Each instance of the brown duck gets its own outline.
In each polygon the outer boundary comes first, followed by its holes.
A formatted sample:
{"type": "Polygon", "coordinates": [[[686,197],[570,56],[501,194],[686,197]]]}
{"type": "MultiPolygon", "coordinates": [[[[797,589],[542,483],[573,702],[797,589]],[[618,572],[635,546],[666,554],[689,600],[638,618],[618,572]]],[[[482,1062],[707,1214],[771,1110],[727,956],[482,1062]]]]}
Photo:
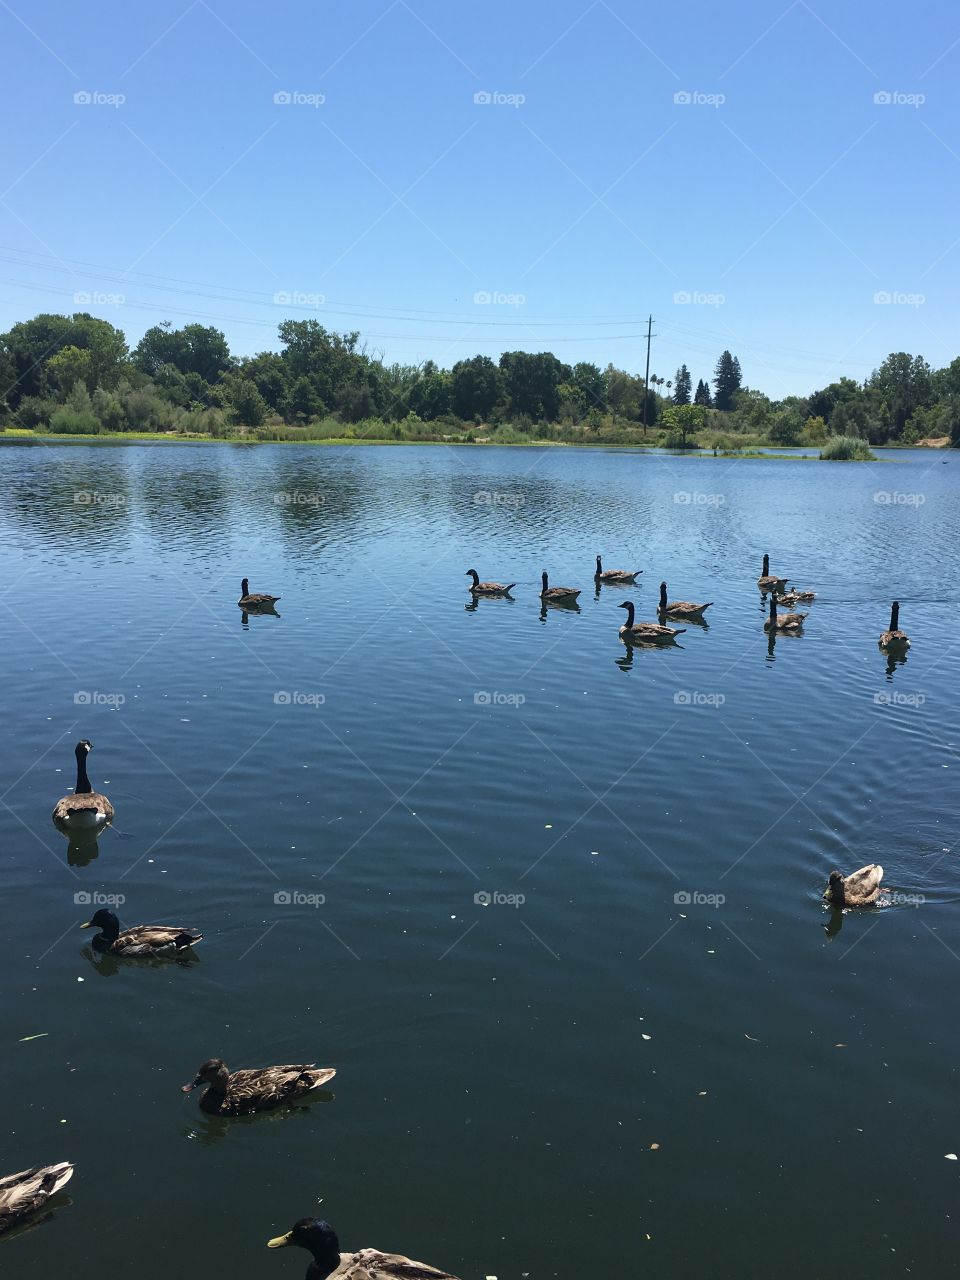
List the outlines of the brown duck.
{"type": "Polygon", "coordinates": [[[426,1264],[416,1262],[402,1255],[384,1253],[375,1249],[363,1249],[355,1253],[341,1253],[337,1234],[327,1222],[313,1218],[304,1218],[297,1222],[289,1232],[268,1241],[268,1249],[296,1246],[306,1249],[314,1259],[306,1271],[305,1280],[325,1280],[328,1276],[338,1280],[458,1280],[455,1276],[426,1264]]]}
{"type": "Polygon", "coordinates": [[[99,931],[92,941],[93,950],[118,956],[133,957],[169,957],[184,951],[202,940],[203,934],[196,931],[173,926],[155,925],[138,925],[122,930],[115,912],[102,908],[86,923],[80,926],[84,929],[95,928],[99,931]]]}
{"type": "Polygon", "coordinates": [[[336,1075],[336,1068],[316,1068],[315,1064],[281,1065],[257,1069],[242,1070],[231,1074],[223,1060],[213,1057],[202,1064],[192,1082],[181,1087],[185,1094],[204,1084],[209,1086],[200,1101],[201,1109],[209,1113],[225,1116],[240,1116],[271,1109],[294,1101],[323,1086],[336,1075]]]}
{"type": "Polygon", "coordinates": [[[56,1164],[25,1170],[0,1179],[0,1235],[19,1225],[35,1213],[42,1210],[53,1196],[63,1188],[73,1175],[74,1167],[69,1161],[56,1164]]]}

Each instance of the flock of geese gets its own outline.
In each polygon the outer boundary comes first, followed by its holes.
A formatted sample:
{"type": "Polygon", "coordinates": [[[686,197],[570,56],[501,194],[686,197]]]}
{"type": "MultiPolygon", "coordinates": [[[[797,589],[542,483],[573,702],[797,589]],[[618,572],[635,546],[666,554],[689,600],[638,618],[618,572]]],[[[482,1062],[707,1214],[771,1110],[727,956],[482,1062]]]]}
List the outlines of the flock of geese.
{"type": "MultiPolygon", "coordinates": [[[[203,1087],[199,1105],[204,1112],[221,1117],[239,1117],[296,1103],[327,1084],[336,1074],[336,1068],[318,1068],[315,1063],[279,1065],[231,1072],[221,1058],[211,1058],[201,1064],[191,1081],[181,1087],[184,1094],[203,1087]]],[[[284,1235],[268,1240],[268,1247],[300,1246],[313,1256],[305,1280],[323,1280],[335,1274],[337,1280],[457,1280],[448,1273],[399,1255],[371,1249],[342,1254],[336,1233],[326,1221],[303,1217],[284,1235]]],[[[122,928],[115,912],[101,908],[81,928],[98,930],[91,945],[99,953],[123,959],[159,959],[182,956],[203,940],[203,934],[190,928],[151,924],[122,928]]],[[[29,1225],[67,1184],[75,1171],[72,1163],[62,1162],[22,1171],[0,1179],[0,1234],[29,1225]]],[[[113,820],[115,808],[107,797],[92,788],[86,767],[92,743],[85,739],[76,744],[76,784],[74,792],[59,799],[53,811],[54,824],[68,836],[99,832],[113,820]]],[[[669,601],[666,583],[661,581],[657,622],[636,622],[633,601],[620,602],[628,615],[618,634],[626,646],[658,646],[670,644],[686,629],[669,626],[669,619],[703,624],[703,615],[713,602],[669,601]]],[[[770,633],[800,633],[808,614],[779,610],[815,600],[813,591],[787,591],[788,580],[770,573],[769,556],[764,554],[758,588],[769,600],[769,616],[763,627],[770,633]]],[[[880,897],[883,867],[872,863],[847,876],[833,870],[823,896],[837,910],[875,905],[880,897]]],[[[879,636],[879,648],[894,658],[904,655],[911,641],[899,627],[899,603],[892,604],[890,627],[879,636]]],[[[570,606],[580,594],[580,589],[549,585],[548,574],[543,571],[540,598],[544,605],[570,606]]],[[[245,613],[272,612],[279,596],[249,592],[248,579],[243,579],[239,604],[245,613]]],[[[481,581],[475,568],[469,570],[471,597],[509,597],[514,584],[481,581]]],[[[596,558],[595,584],[630,587],[642,571],[604,570],[600,555],[596,558]]]]}

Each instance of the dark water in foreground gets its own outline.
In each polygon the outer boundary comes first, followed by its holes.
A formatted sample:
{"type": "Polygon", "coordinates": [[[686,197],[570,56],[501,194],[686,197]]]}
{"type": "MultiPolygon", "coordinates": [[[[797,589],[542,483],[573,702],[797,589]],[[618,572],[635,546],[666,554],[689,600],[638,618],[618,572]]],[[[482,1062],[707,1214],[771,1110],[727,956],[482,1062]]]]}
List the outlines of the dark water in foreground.
{"type": "Polygon", "coordinates": [[[956,1273],[960,1185],[958,1091],[960,932],[957,584],[960,459],[917,450],[872,465],[678,458],[566,450],[176,447],[0,449],[0,535],[4,549],[2,794],[0,836],[5,964],[0,972],[0,1173],[65,1157],[78,1162],[68,1204],[38,1229],[0,1245],[6,1277],[94,1276],[101,1264],[244,1279],[303,1276],[306,1254],[267,1254],[265,1240],[321,1206],[348,1247],[394,1248],[467,1277],[931,1277],[956,1273]],[[235,1068],[302,1060],[338,1067],[332,1098],[304,1112],[217,1125],[177,1089],[212,1054],[235,1068]],[[124,895],[121,920],[194,924],[207,934],[193,966],[98,963],[78,926],[93,894],[124,895]],[[49,810],[73,780],[73,743],[92,739],[91,775],[118,809],[93,861],[71,866],[49,810]],[[651,620],[661,576],[674,596],[715,601],[706,631],[691,626],[676,649],[625,656],[617,637],[625,595],[651,620]],[[880,860],[900,903],[846,919],[831,939],[818,895],[828,872],[880,860]],[[755,581],[764,549],[778,571],[819,592],[804,634],[767,647],[755,581]],[[875,644],[896,594],[914,647],[892,674],[875,644]],[[582,589],[579,613],[538,609],[541,569],[582,589]],[[234,603],[242,577],[281,596],[280,617],[242,617],[234,603]],[[517,584],[514,601],[484,601],[468,612],[465,568],[517,584]],[[613,567],[644,567],[640,588],[593,590],[596,551],[613,567]]]}

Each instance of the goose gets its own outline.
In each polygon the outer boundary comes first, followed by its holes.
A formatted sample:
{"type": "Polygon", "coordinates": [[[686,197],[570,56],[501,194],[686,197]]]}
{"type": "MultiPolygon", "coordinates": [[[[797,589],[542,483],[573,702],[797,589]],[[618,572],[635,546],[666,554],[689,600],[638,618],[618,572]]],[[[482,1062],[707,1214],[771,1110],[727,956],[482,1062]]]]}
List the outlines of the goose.
{"type": "Polygon", "coordinates": [[[802,630],[803,624],[807,614],[790,612],[781,615],[777,614],[777,595],[771,595],[769,605],[769,617],[764,623],[764,629],[772,633],[778,632],[796,633],[802,630]]]}
{"type": "Polygon", "coordinates": [[[907,635],[899,629],[899,601],[894,601],[891,609],[890,626],[888,630],[882,633],[879,639],[879,645],[881,649],[890,650],[907,649],[910,645],[910,641],[907,635]]]}
{"type": "Polygon", "coordinates": [[[94,791],[87,776],[86,759],[93,747],[90,741],[82,740],[74,747],[77,766],[77,776],[75,792],[65,796],[57,802],[52,815],[55,823],[69,829],[84,827],[88,828],[109,822],[114,816],[114,807],[104,795],[94,791]]]}
{"type": "Polygon", "coordinates": [[[845,877],[837,870],[830,873],[828,885],[822,897],[838,908],[864,906],[872,905],[878,898],[880,891],[880,885],[884,872],[883,867],[877,864],[869,864],[845,877]]]}
{"type": "Polygon", "coordinates": [[[548,575],[545,570],[542,574],[542,589],[539,597],[545,602],[567,602],[574,601],[580,595],[580,590],[567,587],[549,587],[548,580],[548,575]]]}
{"type": "Polygon", "coordinates": [[[114,912],[101,908],[81,928],[85,929],[96,928],[100,931],[92,940],[93,949],[99,952],[106,952],[116,956],[139,957],[162,957],[176,955],[203,940],[202,933],[177,927],[158,925],[140,925],[121,930],[118,918],[114,912]]]}
{"type": "Polygon", "coordinates": [[[206,1112],[223,1116],[240,1116],[274,1108],[302,1097],[324,1085],[336,1075],[336,1068],[316,1068],[314,1064],[273,1066],[230,1073],[222,1059],[212,1058],[201,1064],[193,1081],[182,1086],[181,1091],[185,1094],[206,1083],[209,1087],[200,1099],[200,1108],[206,1112]]]}
{"type": "Polygon", "coordinates": [[[464,576],[470,576],[473,580],[469,590],[474,596],[481,595],[490,596],[507,595],[516,584],[512,583],[506,585],[493,582],[481,582],[476,569],[469,569],[464,576]]]}
{"type": "Polygon", "coordinates": [[[237,603],[239,607],[251,612],[260,609],[272,609],[274,605],[281,597],[263,593],[249,593],[248,578],[243,578],[241,585],[241,595],[237,603]]]}
{"type": "Polygon", "coordinates": [[[790,608],[802,602],[808,602],[813,601],[816,597],[815,593],[811,591],[804,591],[793,590],[783,593],[776,593],[778,607],[784,606],[790,608]]]}
{"type": "Polygon", "coordinates": [[[711,606],[713,602],[698,604],[687,601],[676,601],[667,603],[667,585],[665,581],[660,583],[660,599],[658,607],[659,613],[668,616],[700,620],[705,610],[711,606]]]}
{"type": "Polygon", "coordinates": [[[757,579],[757,584],[761,592],[786,592],[788,579],[777,577],[769,574],[769,555],[765,553],[763,557],[761,576],[757,579]]]}
{"type": "Polygon", "coordinates": [[[289,1232],[267,1241],[267,1247],[273,1249],[294,1246],[301,1247],[311,1253],[313,1260],[306,1272],[305,1280],[324,1280],[336,1272],[336,1280],[458,1280],[455,1276],[423,1263],[415,1262],[403,1255],[386,1253],[373,1249],[363,1249],[355,1253],[341,1254],[338,1236],[328,1222],[314,1218],[305,1218],[298,1221],[289,1232]]]}
{"type": "Polygon", "coordinates": [[[74,1172],[74,1164],[67,1162],[29,1169],[0,1178],[0,1235],[17,1226],[37,1211],[42,1210],[50,1199],[68,1183],[74,1172]]]}
{"type": "Polygon", "coordinates": [[[632,571],[634,572],[619,569],[603,571],[601,557],[598,553],[596,560],[596,569],[594,577],[596,582],[615,584],[633,584],[642,570],[632,571]]]}
{"type": "Polygon", "coordinates": [[[619,630],[619,636],[626,643],[668,644],[673,642],[675,636],[684,632],[685,628],[678,629],[654,623],[645,622],[635,623],[635,608],[632,601],[625,601],[616,606],[627,610],[627,621],[619,630]]]}

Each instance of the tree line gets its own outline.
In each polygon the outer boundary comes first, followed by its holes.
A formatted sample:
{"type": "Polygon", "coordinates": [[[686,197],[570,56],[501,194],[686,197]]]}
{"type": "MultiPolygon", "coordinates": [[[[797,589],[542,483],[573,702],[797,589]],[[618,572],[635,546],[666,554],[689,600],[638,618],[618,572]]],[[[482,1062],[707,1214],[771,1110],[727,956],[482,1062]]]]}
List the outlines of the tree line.
{"type": "Polygon", "coordinates": [[[685,363],[669,378],[653,374],[650,381],[611,364],[565,363],[550,352],[505,351],[497,362],[480,354],[443,369],[430,360],[418,365],[388,364],[365,348],[358,332],[333,333],[313,319],[283,321],[279,326],[280,350],[234,357],[221,330],[198,324],[152,326],[131,351],[121,329],[81,311],[73,315],[40,314],[0,335],[0,418],[5,426],[68,433],[179,431],[217,436],[250,431],[260,438],[309,438],[309,429],[320,424],[327,436],[362,423],[386,438],[432,438],[483,431],[492,438],[547,438],[587,440],[625,429],[630,440],[649,430],[680,445],[707,429],[788,445],[822,443],[830,435],[856,436],[876,445],[945,435],[960,445],[960,358],[936,371],[920,356],[893,352],[863,383],[844,377],[810,394],[774,400],[744,385],[739,359],[726,350],[719,356],[710,379],[694,378],[685,363]]]}

